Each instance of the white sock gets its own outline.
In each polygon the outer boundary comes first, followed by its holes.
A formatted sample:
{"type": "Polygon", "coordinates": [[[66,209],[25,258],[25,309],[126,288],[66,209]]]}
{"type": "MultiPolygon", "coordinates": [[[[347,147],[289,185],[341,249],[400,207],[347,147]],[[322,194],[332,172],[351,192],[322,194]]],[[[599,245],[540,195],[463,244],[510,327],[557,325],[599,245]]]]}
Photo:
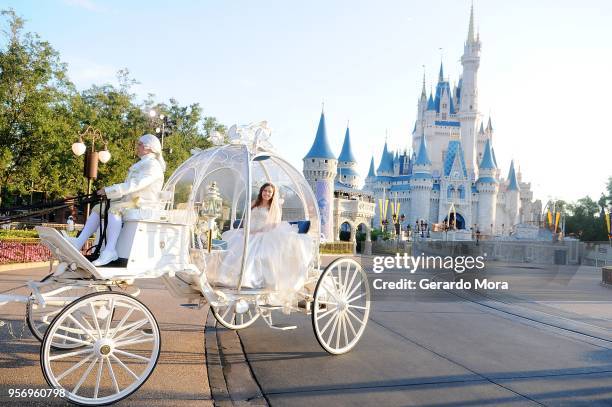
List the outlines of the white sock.
{"type": "Polygon", "coordinates": [[[120,215],[116,215],[109,212],[108,217],[108,223],[106,233],[106,245],[104,250],[110,250],[114,251],[118,240],[119,235],[121,231],[122,223],[122,219],[120,215]]]}
{"type": "Polygon", "coordinates": [[[77,244],[79,251],[83,247],[85,243],[96,231],[99,226],[100,218],[98,212],[91,212],[83,229],[77,239],[77,244]]]}

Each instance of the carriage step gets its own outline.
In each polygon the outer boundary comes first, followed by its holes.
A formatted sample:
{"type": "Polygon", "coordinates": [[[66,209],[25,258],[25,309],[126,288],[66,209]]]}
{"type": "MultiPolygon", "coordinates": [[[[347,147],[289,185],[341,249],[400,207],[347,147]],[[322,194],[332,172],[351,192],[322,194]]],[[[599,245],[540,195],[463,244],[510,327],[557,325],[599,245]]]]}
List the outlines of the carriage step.
{"type": "Polygon", "coordinates": [[[268,326],[274,329],[285,330],[292,330],[297,328],[298,327],[294,325],[284,324],[273,324],[268,326]]]}
{"type": "Polygon", "coordinates": [[[278,310],[284,308],[281,306],[265,304],[263,304],[258,306],[260,309],[269,310],[278,310]]]}
{"type": "Polygon", "coordinates": [[[185,304],[180,304],[180,306],[185,308],[192,309],[197,309],[201,306],[199,304],[195,303],[183,303],[185,304]]]}

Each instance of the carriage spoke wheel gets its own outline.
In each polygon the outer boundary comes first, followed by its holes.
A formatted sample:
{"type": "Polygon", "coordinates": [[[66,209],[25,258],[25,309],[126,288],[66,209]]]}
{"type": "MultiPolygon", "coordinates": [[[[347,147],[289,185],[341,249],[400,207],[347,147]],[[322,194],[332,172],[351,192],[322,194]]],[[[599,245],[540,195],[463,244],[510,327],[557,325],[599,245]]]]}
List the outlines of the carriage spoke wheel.
{"type": "MultiPolygon", "coordinates": [[[[49,325],[55,316],[60,313],[63,308],[75,299],[79,298],[93,292],[111,291],[111,287],[99,286],[74,286],[67,290],[63,290],[52,297],[45,298],[49,301],[43,308],[33,296],[26,304],[26,316],[27,326],[35,338],[41,342],[49,325]],[[53,301],[54,297],[60,297],[66,299],[63,301],[53,301]]],[[[62,334],[69,337],[73,337],[79,339],[84,339],[85,335],[73,322],[67,324],[66,329],[62,334]]],[[[75,349],[83,345],[63,338],[50,346],[62,349],[75,349]]],[[[52,292],[66,286],[66,284],[57,282],[53,282],[41,288],[41,294],[52,292]]],[[[49,275],[40,281],[45,282],[53,277],[49,275]]]]}
{"type": "Polygon", "coordinates": [[[42,342],[40,359],[43,373],[48,384],[53,388],[64,389],[69,400],[81,405],[100,405],[114,403],[128,396],[138,389],[149,377],[158,361],[161,342],[159,327],[153,315],[145,305],[127,294],[114,292],[110,293],[92,293],[73,302],[63,309],[50,324],[42,342]],[[77,349],[57,349],[51,345],[62,340],[82,345],[77,349]],[[65,335],[71,324],[77,327],[84,334],[82,339],[65,335]]]}
{"type": "Polygon", "coordinates": [[[249,301],[242,299],[229,301],[227,304],[220,306],[211,306],[212,311],[215,318],[221,325],[229,329],[236,330],[245,328],[253,324],[261,314],[255,302],[249,301]]]}
{"type": "Polygon", "coordinates": [[[321,275],[315,289],[312,307],[312,323],[316,338],[320,345],[328,352],[332,354],[340,354],[348,352],[357,344],[363,333],[367,324],[370,307],[370,293],[366,274],[359,263],[349,258],[341,258],[332,262],[321,275]]]}

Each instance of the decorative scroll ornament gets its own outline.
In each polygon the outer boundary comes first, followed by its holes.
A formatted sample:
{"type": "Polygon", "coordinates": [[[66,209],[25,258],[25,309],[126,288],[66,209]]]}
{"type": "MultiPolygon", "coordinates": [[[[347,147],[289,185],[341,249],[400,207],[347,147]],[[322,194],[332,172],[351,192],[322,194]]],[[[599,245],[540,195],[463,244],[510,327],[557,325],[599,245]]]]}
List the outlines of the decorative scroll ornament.
{"type": "MultiPolygon", "coordinates": [[[[215,130],[210,134],[209,139],[214,146],[220,146],[225,144],[225,136],[221,133],[220,132],[215,130]]],[[[195,155],[204,150],[200,149],[202,148],[196,147],[190,150],[191,155],[195,155]]]]}
{"type": "Polygon", "coordinates": [[[240,125],[242,126],[233,125],[228,132],[228,137],[231,144],[244,144],[251,150],[254,152],[258,150],[273,150],[273,146],[269,141],[272,131],[267,125],[266,120],[258,123],[252,123],[248,125],[240,125]]]}
{"type": "Polygon", "coordinates": [[[225,141],[223,134],[217,131],[213,131],[210,137],[211,142],[216,146],[223,145],[225,141]]]}

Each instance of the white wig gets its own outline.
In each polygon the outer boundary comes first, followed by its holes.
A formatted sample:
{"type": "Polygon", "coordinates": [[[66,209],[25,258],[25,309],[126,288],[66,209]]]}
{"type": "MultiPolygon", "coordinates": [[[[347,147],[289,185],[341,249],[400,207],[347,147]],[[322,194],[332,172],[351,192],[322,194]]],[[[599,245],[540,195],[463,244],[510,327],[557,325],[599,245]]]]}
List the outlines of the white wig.
{"type": "Polygon", "coordinates": [[[164,172],[166,168],[166,164],[162,154],[162,147],[158,137],[151,134],[146,134],[138,138],[140,142],[153,153],[156,155],[156,158],[160,164],[164,172]]]}

